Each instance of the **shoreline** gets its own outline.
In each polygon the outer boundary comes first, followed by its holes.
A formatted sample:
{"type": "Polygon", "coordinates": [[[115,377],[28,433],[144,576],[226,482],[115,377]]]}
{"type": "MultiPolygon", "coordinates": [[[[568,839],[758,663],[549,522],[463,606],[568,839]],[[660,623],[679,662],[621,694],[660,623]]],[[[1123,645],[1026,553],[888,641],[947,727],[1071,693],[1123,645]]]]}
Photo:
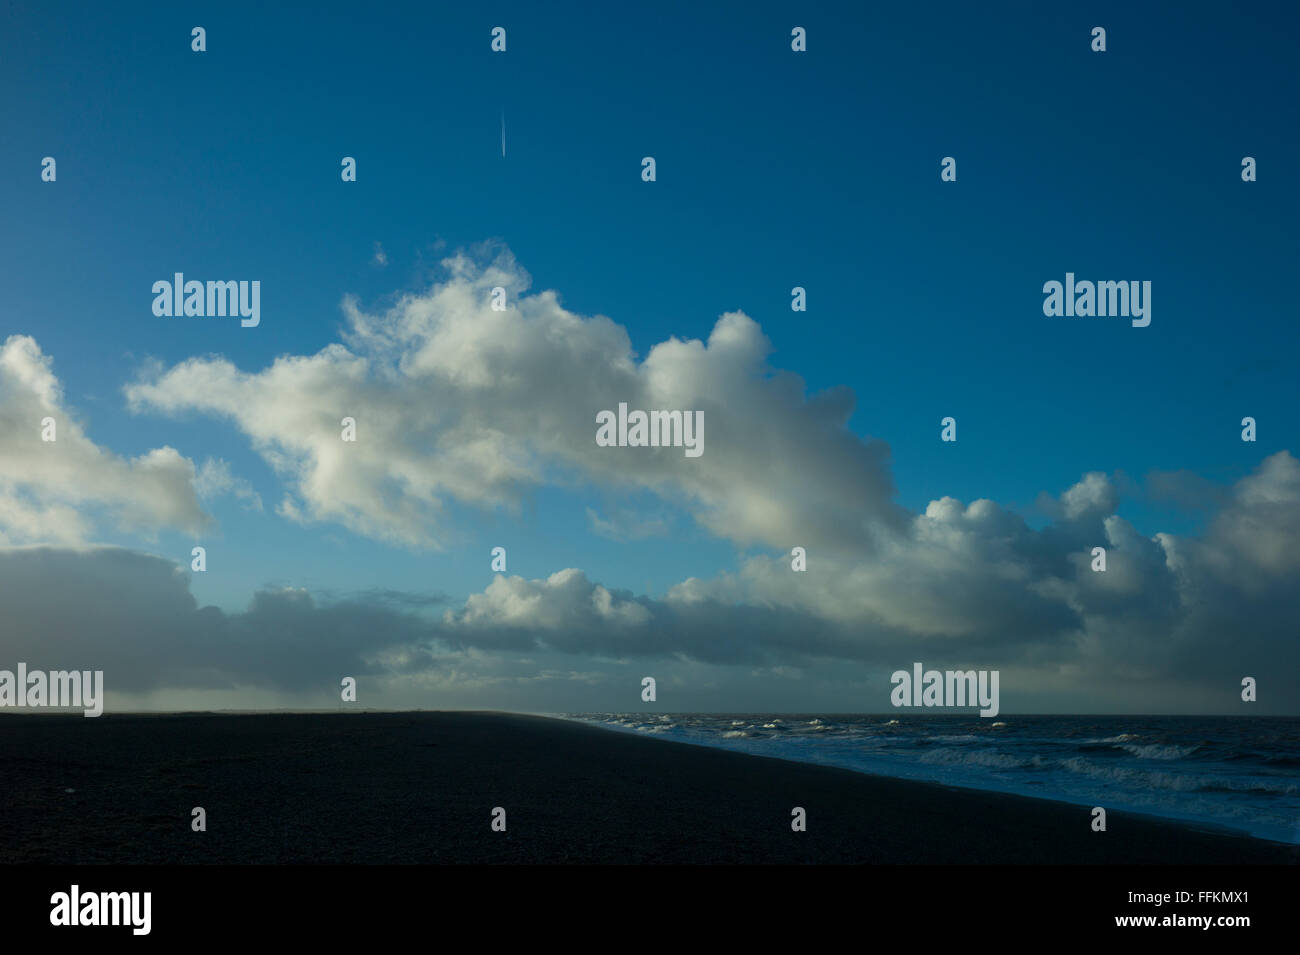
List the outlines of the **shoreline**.
{"type": "MultiPolygon", "coordinates": [[[[900,776],[850,766],[802,760],[793,757],[757,753],[704,741],[668,738],[636,730],[559,714],[525,714],[546,718],[551,718],[662,742],[670,742],[763,759],[771,759],[803,765],[840,769],[872,778],[896,780],[963,792],[991,793],[1066,806],[1076,810],[1085,806],[1085,802],[1052,796],[1039,796],[1011,790],[944,782],[937,780],[900,776]]],[[[1300,843],[1258,835],[1248,830],[1217,822],[1195,818],[1166,815],[1129,807],[1117,807],[1115,811],[1150,822],[1171,824],[1208,833],[1253,840],[1277,846],[1300,849],[1300,843]]]]}
{"type": "Polygon", "coordinates": [[[574,719],[487,711],[410,711],[302,714],[108,714],[96,720],[0,719],[0,765],[5,773],[7,811],[0,815],[0,862],[48,864],[117,863],[673,863],[1224,864],[1297,864],[1300,847],[1225,830],[1118,810],[1108,813],[1106,833],[1091,832],[1089,810],[1070,803],[899,778],[615,730],[574,719]],[[207,832],[191,831],[191,808],[205,808],[207,832]],[[807,831],[791,831],[792,808],[805,808],[807,831]],[[489,828],[495,807],[507,810],[506,832],[489,828]]]}

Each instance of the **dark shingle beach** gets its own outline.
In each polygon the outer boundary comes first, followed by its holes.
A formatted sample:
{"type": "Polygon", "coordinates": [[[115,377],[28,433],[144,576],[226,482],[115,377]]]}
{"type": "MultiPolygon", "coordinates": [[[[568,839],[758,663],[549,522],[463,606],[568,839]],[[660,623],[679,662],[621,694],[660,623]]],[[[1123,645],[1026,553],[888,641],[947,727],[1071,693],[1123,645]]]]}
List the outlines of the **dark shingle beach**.
{"type": "Polygon", "coordinates": [[[102,717],[7,715],[0,719],[0,768],[4,780],[0,832],[0,862],[11,863],[873,863],[1295,864],[1300,857],[1296,847],[1111,812],[1106,833],[1092,832],[1087,807],[880,777],[618,733],[562,720],[490,712],[409,712],[405,713],[108,715],[102,717]],[[191,810],[200,805],[207,812],[207,832],[191,831],[191,810]],[[791,808],[807,810],[807,832],[791,832],[791,808]],[[489,827],[494,806],[506,809],[506,832],[489,827]]]}

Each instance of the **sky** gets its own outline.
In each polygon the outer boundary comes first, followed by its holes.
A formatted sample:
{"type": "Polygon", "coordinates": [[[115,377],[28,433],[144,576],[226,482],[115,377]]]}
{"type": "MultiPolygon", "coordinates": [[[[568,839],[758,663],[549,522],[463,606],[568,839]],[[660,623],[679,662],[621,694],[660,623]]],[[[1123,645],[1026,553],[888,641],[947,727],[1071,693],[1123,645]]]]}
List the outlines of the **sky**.
{"type": "Polygon", "coordinates": [[[1300,713],[1296,640],[1300,531],[1294,283],[1297,239],[1295,9],[1285,4],[925,4],[659,4],[636,15],[579,4],[317,6],[8,3],[0,17],[0,277],[0,667],[103,668],[111,708],[335,707],[344,675],[358,679],[358,706],[532,710],[887,711],[891,671],[925,665],[1000,669],[1003,712],[1300,713]],[[595,414],[618,407],[704,411],[705,451],[596,446],[595,414]],[[186,279],[260,281],[260,321],[154,315],[154,282],[186,279]],[[1151,322],[1044,315],[1044,282],[1150,281],[1151,322]],[[1239,700],[1243,676],[1261,679],[1258,703],[1239,700]],[[340,441],[342,417],[356,418],[357,442],[340,441]],[[645,675],[659,681],[656,703],[640,699],[645,675]],[[1107,548],[1107,571],[1091,570],[1093,546],[1107,548]],[[206,548],[206,571],[191,570],[192,547],[206,548]],[[45,416],[58,422],[57,441],[40,440],[45,416]],[[807,571],[791,570],[794,546],[806,548],[807,571]]]}

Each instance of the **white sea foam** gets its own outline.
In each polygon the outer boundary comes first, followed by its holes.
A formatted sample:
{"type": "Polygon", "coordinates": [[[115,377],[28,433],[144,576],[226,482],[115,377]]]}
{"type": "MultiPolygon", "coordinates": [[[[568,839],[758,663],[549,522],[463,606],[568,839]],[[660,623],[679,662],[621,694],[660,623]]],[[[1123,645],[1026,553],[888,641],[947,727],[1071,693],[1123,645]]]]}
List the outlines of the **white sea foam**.
{"type": "Polygon", "coordinates": [[[948,749],[938,749],[923,754],[918,758],[921,763],[966,766],[977,766],[994,769],[1012,769],[1021,768],[1031,765],[1030,760],[1008,754],[991,751],[968,751],[948,749]]]}
{"type": "Polygon", "coordinates": [[[1131,742],[1140,738],[1137,734],[1123,733],[1112,737],[1089,739],[1082,741],[1084,745],[1095,744],[1131,742]]]}
{"type": "Polygon", "coordinates": [[[1195,746],[1183,746],[1148,744],[1137,745],[1125,744],[1120,747],[1133,755],[1143,759],[1172,760],[1184,758],[1194,752],[1199,747],[1195,746]]]}

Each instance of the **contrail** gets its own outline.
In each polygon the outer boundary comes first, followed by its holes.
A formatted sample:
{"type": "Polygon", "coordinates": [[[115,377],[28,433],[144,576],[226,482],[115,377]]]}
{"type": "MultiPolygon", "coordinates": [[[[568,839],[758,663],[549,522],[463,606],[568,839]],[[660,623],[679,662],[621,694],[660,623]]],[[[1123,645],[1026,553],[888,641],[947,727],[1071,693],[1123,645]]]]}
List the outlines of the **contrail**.
{"type": "Polygon", "coordinates": [[[501,141],[502,155],[504,159],[506,154],[505,141],[504,118],[504,111],[502,111],[501,118],[501,141]]]}

